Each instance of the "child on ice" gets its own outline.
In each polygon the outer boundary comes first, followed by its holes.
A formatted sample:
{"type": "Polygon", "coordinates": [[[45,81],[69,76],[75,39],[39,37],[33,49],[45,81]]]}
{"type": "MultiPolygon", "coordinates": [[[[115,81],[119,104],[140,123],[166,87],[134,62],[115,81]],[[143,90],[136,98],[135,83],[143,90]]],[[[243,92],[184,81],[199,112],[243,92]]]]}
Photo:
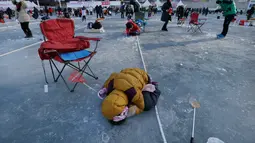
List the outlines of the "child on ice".
{"type": "Polygon", "coordinates": [[[126,24],[126,32],[127,36],[135,36],[140,35],[140,33],[141,31],[139,26],[131,20],[129,20],[126,24]]]}
{"type": "Polygon", "coordinates": [[[144,111],[147,111],[153,108],[157,103],[159,97],[161,93],[158,87],[158,83],[152,82],[148,74],[144,70],[137,68],[127,68],[122,70],[118,73],[112,73],[109,77],[104,84],[103,88],[98,92],[98,96],[103,99],[102,108],[102,113],[104,117],[108,119],[111,123],[116,124],[124,123],[122,122],[127,118],[140,113],[144,111]]]}

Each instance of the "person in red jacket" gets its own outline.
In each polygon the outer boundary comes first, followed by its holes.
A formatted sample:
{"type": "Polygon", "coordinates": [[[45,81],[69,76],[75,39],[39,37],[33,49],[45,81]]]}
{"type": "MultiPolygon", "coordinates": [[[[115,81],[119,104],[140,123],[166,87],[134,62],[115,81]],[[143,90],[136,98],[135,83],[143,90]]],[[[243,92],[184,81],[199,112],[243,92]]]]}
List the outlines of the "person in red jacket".
{"type": "Polygon", "coordinates": [[[131,20],[127,22],[126,25],[126,34],[129,36],[133,36],[140,35],[140,27],[135,23],[131,20]]]}

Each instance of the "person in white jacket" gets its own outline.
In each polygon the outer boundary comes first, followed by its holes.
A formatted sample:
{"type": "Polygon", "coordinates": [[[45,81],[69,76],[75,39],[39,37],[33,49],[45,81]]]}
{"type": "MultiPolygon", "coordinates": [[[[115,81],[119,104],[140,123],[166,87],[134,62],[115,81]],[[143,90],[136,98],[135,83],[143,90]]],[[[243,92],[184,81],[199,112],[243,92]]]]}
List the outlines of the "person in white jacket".
{"type": "Polygon", "coordinates": [[[86,23],[86,9],[83,5],[82,12],[82,22],[85,20],[86,23]]]}
{"type": "Polygon", "coordinates": [[[19,22],[23,31],[24,31],[25,35],[26,35],[25,38],[29,38],[33,37],[32,34],[32,33],[29,27],[30,16],[27,14],[26,10],[27,6],[25,2],[22,0],[12,0],[12,2],[16,7],[15,13],[15,17],[19,22]]]}

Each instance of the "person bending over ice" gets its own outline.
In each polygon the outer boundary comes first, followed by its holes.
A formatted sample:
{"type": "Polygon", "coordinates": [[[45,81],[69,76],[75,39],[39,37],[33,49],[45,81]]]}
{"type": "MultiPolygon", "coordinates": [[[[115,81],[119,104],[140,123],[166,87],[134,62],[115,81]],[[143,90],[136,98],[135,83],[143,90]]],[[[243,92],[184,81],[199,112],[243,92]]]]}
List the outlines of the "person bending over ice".
{"type": "Polygon", "coordinates": [[[159,97],[161,93],[156,82],[152,82],[148,74],[144,70],[137,68],[127,68],[122,70],[118,73],[112,73],[109,78],[105,82],[103,87],[98,93],[99,98],[103,99],[102,106],[101,108],[103,116],[107,119],[113,124],[117,125],[123,123],[127,118],[140,113],[144,111],[147,111],[153,108],[157,103],[159,97]]]}
{"type": "Polygon", "coordinates": [[[133,36],[140,35],[140,31],[141,31],[139,26],[131,20],[129,20],[126,24],[126,32],[127,36],[133,36]]]}

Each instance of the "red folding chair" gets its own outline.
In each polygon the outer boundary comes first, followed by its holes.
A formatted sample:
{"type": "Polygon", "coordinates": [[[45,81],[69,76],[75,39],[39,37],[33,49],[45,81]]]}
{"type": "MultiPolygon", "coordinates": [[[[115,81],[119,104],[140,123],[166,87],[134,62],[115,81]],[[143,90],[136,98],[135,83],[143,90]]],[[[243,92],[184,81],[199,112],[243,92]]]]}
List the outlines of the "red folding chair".
{"type": "Polygon", "coordinates": [[[207,19],[205,18],[200,18],[199,20],[199,13],[195,12],[193,12],[190,17],[190,20],[188,28],[188,32],[191,31],[194,33],[198,31],[198,30],[202,33],[201,27],[204,25],[207,19]]]}
{"type": "Polygon", "coordinates": [[[82,77],[84,73],[98,80],[98,78],[92,71],[88,64],[96,53],[96,52],[100,38],[92,38],[81,36],[75,36],[74,29],[74,24],[73,20],[69,19],[52,19],[41,22],[40,27],[42,33],[44,37],[44,41],[38,50],[39,55],[41,59],[46,83],[48,84],[44,65],[43,60],[49,60],[51,70],[54,81],[57,82],[60,77],[62,78],[65,84],[70,91],[73,92],[79,82],[76,82],[72,88],[69,87],[62,74],[64,70],[67,66],[72,68],[80,73],[79,77],[82,77]],[[90,51],[85,49],[90,48],[90,41],[95,41],[96,43],[94,50],[90,51]],[[60,69],[56,66],[55,61],[64,64],[62,68],[60,69]],[[55,71],[54,73],[53,66],[57,72],[57,76],[55,76],[55,71]],[[84,65],[82,66],[83,61],[84,65]]]}

